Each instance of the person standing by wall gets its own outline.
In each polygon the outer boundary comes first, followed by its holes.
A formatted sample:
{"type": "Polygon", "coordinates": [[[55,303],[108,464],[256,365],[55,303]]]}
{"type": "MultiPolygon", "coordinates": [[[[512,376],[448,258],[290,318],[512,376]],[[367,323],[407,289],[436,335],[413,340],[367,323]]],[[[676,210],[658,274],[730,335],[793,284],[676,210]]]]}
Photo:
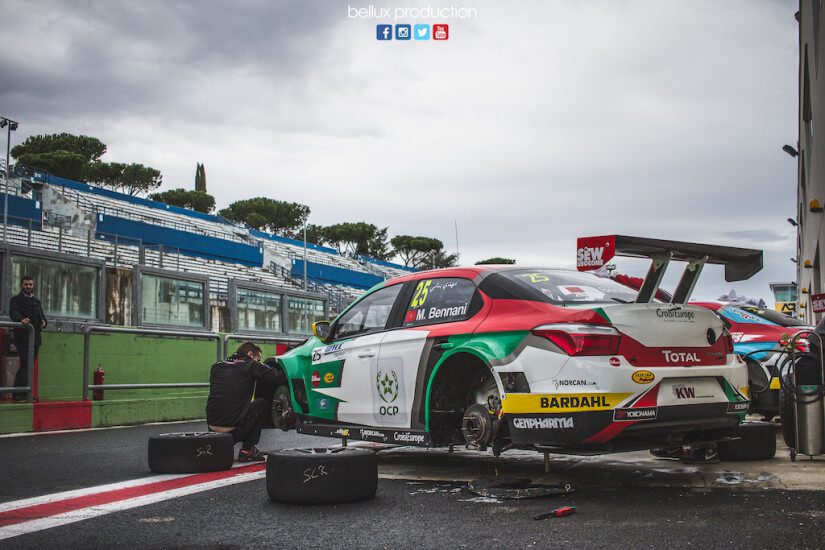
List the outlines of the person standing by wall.
{"type": "MultiPolygon", "coordinates": [[[[33,357],[36,362],[41,340],[41,332],[47,325],[47,320],[43,311],[41,302],[34,294],[34,278],[25,274],[21,279],[21,292],[11,298],[9,308],[9,317],[14,321],[33,325],[35,333],[33,357]]],[[[15,343],[18,351],[20,365],[14,383],[14,387],[25,387],[29,385],[28,374],[29,369],[28,360],[29,353],[28,334],[28,328],[14,328],[15,343]]],[[[20,394],[15,394],[15,401],[22,401],[26,398],[20,394]]]]}

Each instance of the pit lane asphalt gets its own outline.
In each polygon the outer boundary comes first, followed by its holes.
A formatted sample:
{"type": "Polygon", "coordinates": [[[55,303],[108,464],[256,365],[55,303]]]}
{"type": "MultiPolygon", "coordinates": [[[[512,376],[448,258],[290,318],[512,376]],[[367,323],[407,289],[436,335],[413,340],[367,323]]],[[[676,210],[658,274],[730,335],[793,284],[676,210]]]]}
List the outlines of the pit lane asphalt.
{"type": "MultiPolygon", "coordinates": [[[[822,548],[825,535],[825,490],[816,492],[753,488],[748,490],[610,485],[609,477],[583,484],[574,495],[531,500],[497,501],[476,497],[464,490],[464,483],[381,478],[375,501],[331,506],[294,506],[272,503],[266,497],[264,480],[237,484],[5,540],[3,547],[147,547],[218,546],[420,548],[452,547],[523,548],[563,545],[578,548],[617,546],[634,548],[695,547],[822,548]],[[532,515],[560,505],[577,505],[577,515],[534,522],[532,515]]],[[[2,482],[0,502],[149,476],[145,454],[148,437],[157,433],[201,430],[204,423],[187,423],[0,439],[2,482]]],[[[335,441],[267,430],[261,447],[269,449],[329,444],[335,441]]]]}

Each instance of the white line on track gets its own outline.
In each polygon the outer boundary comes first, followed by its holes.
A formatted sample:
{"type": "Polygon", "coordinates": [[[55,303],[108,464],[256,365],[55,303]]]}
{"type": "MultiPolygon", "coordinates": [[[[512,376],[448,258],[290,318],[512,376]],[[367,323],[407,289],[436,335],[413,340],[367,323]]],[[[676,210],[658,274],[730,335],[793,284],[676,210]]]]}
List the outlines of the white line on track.
{"type": "MultiPolygon", "coordinates": [[[[262,479],[266,474],[265,469],[231,476],[224,478],[140,496],[95,506],[91,506],[52,516],[0,527],[0,540],[6,539],[72,523],[104,515],[181,497],[221,487],[262,479]]],[[[69,491],[0,504],[0,512],[10,511],[37,505],[73,498],[98,494],[108,491],[123,489],[190,476],[190,474],[152,476],[128,481],[69,491]]],[[[232,469],[250,465],[242,464],[235,464],[232,469]]]]}

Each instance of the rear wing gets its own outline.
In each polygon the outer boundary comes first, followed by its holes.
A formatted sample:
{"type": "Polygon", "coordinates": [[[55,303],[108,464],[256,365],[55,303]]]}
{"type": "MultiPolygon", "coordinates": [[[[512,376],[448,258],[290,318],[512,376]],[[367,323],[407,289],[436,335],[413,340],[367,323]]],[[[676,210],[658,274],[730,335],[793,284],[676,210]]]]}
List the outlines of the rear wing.
{"type": "Polygon", "coordinates": [[[605,266],[615,255],[653,259],[651,266],[638,294],[636,302],[644,303],[652,301],[661,282],[670,260],[689,262],[673,294],[671,303],[684,303],[688,300],[705,263],[724,265],[725,280],[730,282],[748,279],[763,268],[763,259],[761,250],[635,237],[616,235],[605,236],[579,238],[577,242],[577,270],[582,271],[595,270],[605,266]]]}

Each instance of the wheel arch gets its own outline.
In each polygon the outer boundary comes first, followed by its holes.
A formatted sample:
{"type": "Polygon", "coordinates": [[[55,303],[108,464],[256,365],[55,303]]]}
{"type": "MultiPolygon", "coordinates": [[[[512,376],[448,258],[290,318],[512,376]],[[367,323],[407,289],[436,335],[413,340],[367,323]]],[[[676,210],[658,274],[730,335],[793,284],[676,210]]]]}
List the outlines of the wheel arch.
{"type": "Polygon", "coordinates": [[[484,354],[475,349],[464,347],[453,350],[443,356],[430,374],[428,379],[424,405],[425,411],[425,429],[432,433],[433,392],[447,375],[457,370],[479,371],[489,373],[495,383],[499,395],[503,391],[500,379],[491,366],[491,359],[484,354]]]}

